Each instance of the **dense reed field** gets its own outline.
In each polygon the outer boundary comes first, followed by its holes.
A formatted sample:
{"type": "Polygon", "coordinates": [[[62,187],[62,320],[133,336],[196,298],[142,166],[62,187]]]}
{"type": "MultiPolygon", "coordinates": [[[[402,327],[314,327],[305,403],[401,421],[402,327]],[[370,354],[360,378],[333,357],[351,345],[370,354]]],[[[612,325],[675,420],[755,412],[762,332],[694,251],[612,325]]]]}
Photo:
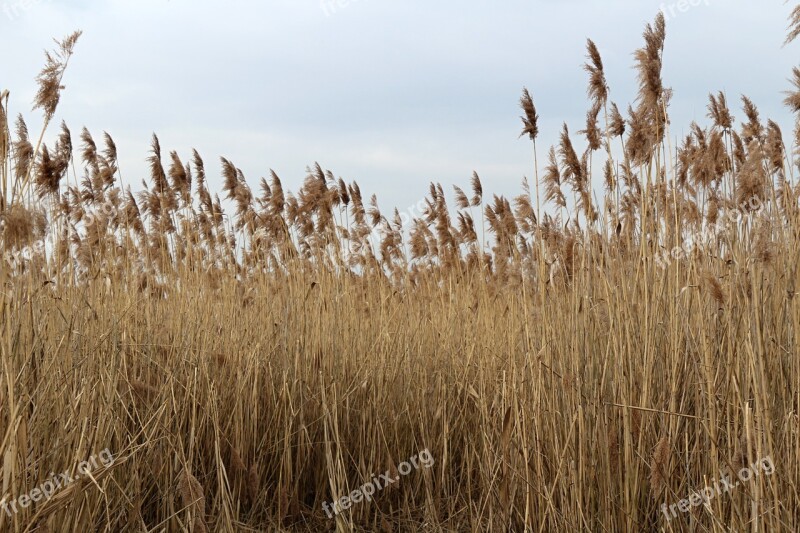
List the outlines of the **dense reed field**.
{"type": "MultiPolygon", "coordinates": [[[[639,77],[639,96],[624,113],[613,103],[597,46],[586,43],[590,107],[584,129],[572,135],[565,125],[557,147],[537,147],[539,114],[527,89],[521,96],[523,135],[533,141],[533,178],[515,199],[489,195],[477,174],[460,188],[431,184],[422,216],[406,222],[398,211],[382,214],[375,199],[315,164],[293,194],[274,173],[254,190],[232,161],[221,159],[222,191],[216,196],[206,182],[211,167],[197,154],[167,153],[153,137],[148,180],[138,192],[126,185],[143,181],[120,171],[113,138],[53,125],[67,65],[81,34],[67,37],[47,56],[34,106],[44,115],[44,130],[30,133],[23,117],[9,116],[9,92],[0,96],[0,157],[2,161],[0,301],[0,454],[2,461],[0,531],[796,531],[800,529],[800,304],[796,289],[800,249],[800,68],[794,70],[784,103],[799,117],[794,135],[786,136],[745,97],[731,107],[726,93],[711,93],[707,125],[691,124],[690,134],[676,145],[669,126],[670,91],[661,76],[666,27],[661,15],[644,30],[644,44],[634,55],[639,77]]],[[[800,33],[800,6],[794,12],[787,47],[800,33]]]]}

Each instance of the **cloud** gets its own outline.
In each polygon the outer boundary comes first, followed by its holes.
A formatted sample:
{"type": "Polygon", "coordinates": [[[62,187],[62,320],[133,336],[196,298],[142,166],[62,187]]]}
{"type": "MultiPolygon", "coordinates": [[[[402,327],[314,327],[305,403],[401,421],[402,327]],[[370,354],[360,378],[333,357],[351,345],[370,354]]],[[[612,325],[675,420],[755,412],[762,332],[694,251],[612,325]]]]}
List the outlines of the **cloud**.
{"type": "MultiPolygon", "coordinates": [[[[517,137],[520,127],[517,103],[523,84],[531,90],[541,117],[540,161],[549,143],[555,142],[562,120],[575,132],[582,128],[586,104],[585,39],[589,36],[601,47],[613,98],[623,110],[636,95],[632,53],[640,45],[643,26],[655,16],[660,4],[630,0],[591,2],[587,0],[513,0],[492,4],[471,0],[448,4],[421,1],[358,0],[328,16],[318,0],[235,0],[224,3],[201,0],[154,0],[97,2],[43,1],[18,18],[0,21],[0,45],[15,51],[4,61],[4,78],[16,109],[27,110],[35,88],[33,80],[42,63],[41,48],[78,27],[85,32],[65,81],[67,87],[59,114],[76,132],[85,124],[96,134],[108,129],[117,139],[127,176],[145,177],[147,148],[151,131],[160,133],[165,148],[178,150],[186,157],[191,146],[200,149],[212,169],[219,155],[232,158],[252,180],[274,167],[294,190],[301,184],[305,166],[317,160],[348,180],[358,180],[364,192],[376,192],[385,208],[415,203],[429,181],[465,185],[473,168],[484,176],[487,191],[513,195],[523,175],[532,175],[530,145],[517,137]]],[[[788,120],[780,96],[793,63],[792,50],[780,49],[788,6],[729,0],[711,0],[673,18],[668,25],[665,79],[675,91],[672,134],[680,135],[693,119],[704,122],[707,93],[725,89],[732,103],[744,92],[760,105],[763,115],[788,120]]]]}

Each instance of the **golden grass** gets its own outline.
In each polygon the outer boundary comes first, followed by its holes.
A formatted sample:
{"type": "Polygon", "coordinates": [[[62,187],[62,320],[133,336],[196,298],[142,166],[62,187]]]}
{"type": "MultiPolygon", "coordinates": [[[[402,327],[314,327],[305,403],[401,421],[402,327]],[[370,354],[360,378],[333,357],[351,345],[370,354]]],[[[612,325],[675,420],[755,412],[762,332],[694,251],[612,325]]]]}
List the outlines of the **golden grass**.
{"type": "MultiPolygon", "coordinates": [[[[222,158],[223,191],[233,211],[229,217],[207,186],[205,163],[195,151],[188,164],[153,140],[150,183],[138,194],[121,186],[116,145],[107,134],[99,146],[84,129],[78,159],[66,124],[53,146],[30,142],[25,121],[6,116],[7,92],[0,99],[0,156],[3,160],[0,373],[1,492],[11,501],[105,447],[117,458],[114,465],[14,514],[0,511],[1,531],[263,531],[270,530],[447,531],[794,531],[800,528],[800,447],[797,280],[800,187],[793,181],[800,130],[787,146],[776,123],[762,121],[752,101],[742,100],[747,121],[736,127],[724,93],[710,96],[708,128],[695,125],[680,146],[673,146],[666,126],[669,95],[660,78],[666,28],[658,16],[635,57],[640,77],[639,97],[623,119],[606,83],[601,57],[592,40],[587,45],[590,107],[581,147],[565,125],[542,173],[543,200],[556,206],[557,215],[546,214],[539,197],[538,113],[527,89],[521,99],[524,135],[534,142],[535,195],[526,182],[518,198],[487,197],[476,173],[467,192],[457,186],[452,210],[441,185],[431,183],[424,215],[403,228],[398,213],[387,217],[357,187],[314,165],[298,193],[290,193],[274,173],[254,193],[235,163],[222,158]],[[427,448],[436,461],[432,469],[419,469],[331,520],[321,507],[427,448]],[[718,478],[769,455],[777,468],[669,521],[661,511],[718,478]],[[606,184],[603,205],[595,204],[593,186],[606,184]],[[702,243],[671,252],[688,237],[702,243]]],[[[48,123],[55,113],[65,68],[79,34],[62,41],[41,75],[37,103],[48,123]]],[[[785,100],[796,113],[797,93],[785,100]]]]}

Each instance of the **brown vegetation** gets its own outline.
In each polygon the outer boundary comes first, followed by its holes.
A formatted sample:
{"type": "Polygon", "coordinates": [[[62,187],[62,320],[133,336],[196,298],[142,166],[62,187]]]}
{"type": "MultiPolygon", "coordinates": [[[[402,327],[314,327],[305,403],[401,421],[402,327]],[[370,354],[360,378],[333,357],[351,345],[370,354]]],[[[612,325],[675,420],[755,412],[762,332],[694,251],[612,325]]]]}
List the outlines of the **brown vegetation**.
{"type": "MultiPolygon", "coordinates": [[[[107,531],[406,530],[596,531],[800,529],[800,452],[797,273],[800,130],[800,73],[786,100],[799,125],[789,146],[775,121],[763,121],[752,101],[742,98],[744,121],[737,125],[724,93],[710,95],[708,127],[696,124],[678,147],[670,141],[668,111],[671,93],[660,78],[666,27],[661,16],[644,31],[645,45],[635,53],[640,90],[625,119],[611,98],[598,48],[588,41],[589,113],[579,139],[565,125],[539,180],[537,108],[527,89],[521,97],[523,136],[534,142],[535,194],[526,183],[517,198],[489,197],[476,173],[467,192],[456,186],[453,209],[441,184],[430,184],[424,214],[404,227],[398,211],[386,216],[361,190],[315,164],[295,194],[273,173],[254,191],[232,161],[221,159],[224,200],[209,190],[203,158],[164,151],[153,136],[149,180],[138,193],[122,185],[115,142],[106,133],[99,142],[84,128],[75,147],[66,123],[51,146],[42,140],[58,105],[62,79],[79,34],[68,37],[47,58],[35,104],[46,117],[43,132],[33,141],[23,118],[7,117],[8,92],[0,97],[0,159],[2,163],[0,301],[0,450],[3,494],[9,502],[106,446],[118,461],[101,479],[80,481],[51,499],[0,517],[1,531],[107,531]],[[667,523],[660,510],[727,472],[769,454],[777,469],[667,523]],[[427,447],[436,462],[330,520],[321,507],[427,447]],[[702,232],[710,238],[665,260],[666,253],[702,232]],[[543,199],[558,211],[548,215],[539,201],[539,181],[543,199]],[[603,183],[606,197],[598,204],[593,187],[603,183]]],[[[795,10],[789,41],[799,34],[795,10]]]]}

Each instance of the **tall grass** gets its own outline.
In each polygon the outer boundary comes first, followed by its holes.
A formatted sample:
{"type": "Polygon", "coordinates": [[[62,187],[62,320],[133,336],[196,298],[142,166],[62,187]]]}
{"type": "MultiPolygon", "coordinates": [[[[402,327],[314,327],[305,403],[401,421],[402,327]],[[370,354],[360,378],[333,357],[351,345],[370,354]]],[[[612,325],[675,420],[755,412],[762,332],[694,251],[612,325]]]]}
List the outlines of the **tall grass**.
{"type": "MultiPolygon", "coordinates": [[[[452,206],[441,184],[430,184],[424,214],[405,228],[398,212],[386,215],[358,188],[314,164],[299,190],[292,194],[274,172],[255,192],[233,162],[222,158],[223,198],[211,194],[201,154],[166,153],[153,136],[149,180],[138,193],[122,186],[115,142],[107,133],[98,141],[84,128],[77,143],[65,123],[49,145],[44,134],[56,113],[63,77],[80,35],[67,36],[47,58],[35,104],[45,115],[43,131],[31,137],[23,117],[8,117],[8,92],[0,97],[0,158],[2,162],[0,338],[2,494],[10,502],[104,448],[113,451],[115,463],[58,491],[52,498],[0,516],[2,531],[262,531],[266,530],[449,531],[794,531],[800,528],[800,385],[797,280],[800,122],[789,144],[775,122],[762,119],[751,100],[742,98],[744,121],[736,121],[724,93],[710,95],[708,125],[691,124],[691,133],[676,147],[669,133],[669,92],[660,76],[667,28],[661,15],[645,29],[643,47],[635,53],[640,92],[624,117],[611,97],[598,48],[587,43],[590,111],[577,137],[564,124],[558,145],[539,155],[539,113],[527,88],[521,96],[523,135],[532,141],[536,181],[515,198],[489,197],[477,173],[466,188],[455,187],[452,206]],[[436,460],[432,469],[420,469],[330,520],[322,507],[426,448],[436,460]],[[769,455],[777,469],[668,521],[662,510],[717,479],[769,455]]],[[[800,69],[785,102],[800,117],[800,69]]],[[[788,41],[800,34],[796,9],[788,41]]]]}

